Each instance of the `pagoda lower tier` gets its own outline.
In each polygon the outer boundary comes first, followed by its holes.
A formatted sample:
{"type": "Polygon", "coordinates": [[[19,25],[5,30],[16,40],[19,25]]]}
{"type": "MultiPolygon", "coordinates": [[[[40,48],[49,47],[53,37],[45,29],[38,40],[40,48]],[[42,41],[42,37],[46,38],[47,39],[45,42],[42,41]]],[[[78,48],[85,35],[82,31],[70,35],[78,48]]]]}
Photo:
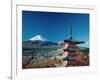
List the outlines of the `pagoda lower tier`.
{"type": "Polygon", "coordinates": [[[67,61],[66,67],[67,66],[80,66],[84,65],[83,55],[81,51],[83,51],[83,49],[81,49],[81,48],[77,46],[77,44],[81,44],[85,42],[83,41],[77,41],[71,38],[70,39],[64,40],[64,45],[63,52],[64,50],[64,55],[66,55],[65,59],[64,57],[63,60],[63,61],[67,61]],[[66,53],[67,53],[68,54],[66,54],[66,53]]]}

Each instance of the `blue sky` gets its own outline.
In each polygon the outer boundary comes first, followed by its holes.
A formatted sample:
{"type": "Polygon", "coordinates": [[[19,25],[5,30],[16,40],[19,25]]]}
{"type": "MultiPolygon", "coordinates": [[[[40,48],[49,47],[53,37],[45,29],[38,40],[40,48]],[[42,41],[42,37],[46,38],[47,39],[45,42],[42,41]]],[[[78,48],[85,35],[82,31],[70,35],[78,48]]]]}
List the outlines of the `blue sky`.
{"type": "Polygon", "coordinates": [[[22,35],[22,40],[25,41],[31,38],[36,35],[41,35],[47,39],[51,41],[52,41],[56,42],[61,41],[68,38],[69,36],[68,30],[69,28],[69,23],[71,23],[73,30],[73,32],[72,37],[77,40],[81,40],[86,42],[87,43],[83,44],[83,46],[87,46],[88,48],[89,44],[88,46],[89,40],[89,14],[71,13],[64,13],[48,12],[44,12],[28,11],[22,11],[22,33],[23,37],[22,35]]]}

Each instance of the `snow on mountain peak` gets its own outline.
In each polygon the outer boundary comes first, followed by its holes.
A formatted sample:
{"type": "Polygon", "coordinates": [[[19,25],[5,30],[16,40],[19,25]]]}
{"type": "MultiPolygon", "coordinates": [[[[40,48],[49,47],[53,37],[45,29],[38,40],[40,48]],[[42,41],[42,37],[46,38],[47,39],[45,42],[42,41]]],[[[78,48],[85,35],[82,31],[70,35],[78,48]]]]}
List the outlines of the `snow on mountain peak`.
{"type": "Polygon", "coordinates": [[[33,41],[39,40],[42,41],[46,41],[46,39],[40,35],[37,35],[28,40],[33,41]]]}

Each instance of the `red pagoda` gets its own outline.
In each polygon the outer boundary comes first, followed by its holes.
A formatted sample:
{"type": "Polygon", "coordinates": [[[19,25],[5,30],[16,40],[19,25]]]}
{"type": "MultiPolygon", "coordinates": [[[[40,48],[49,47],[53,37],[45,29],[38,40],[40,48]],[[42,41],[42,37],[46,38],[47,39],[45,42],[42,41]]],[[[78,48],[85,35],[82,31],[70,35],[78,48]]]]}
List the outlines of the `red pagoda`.
{"type": "Polygon", "coordinates": [[[63,55],[67,57],[64,57],[63,60],[63,64],[66,64],[66,66],[80,66],[84,65],[83,55],[81,51],[83,50],[78,46],[78,44],[82,44],[85,42],[83,41],[74,40],[72,36],[72,27],[70,23],[69,28],[69,39],[64,40],[64,49],[63,47],[64,52],[63,55]]]}

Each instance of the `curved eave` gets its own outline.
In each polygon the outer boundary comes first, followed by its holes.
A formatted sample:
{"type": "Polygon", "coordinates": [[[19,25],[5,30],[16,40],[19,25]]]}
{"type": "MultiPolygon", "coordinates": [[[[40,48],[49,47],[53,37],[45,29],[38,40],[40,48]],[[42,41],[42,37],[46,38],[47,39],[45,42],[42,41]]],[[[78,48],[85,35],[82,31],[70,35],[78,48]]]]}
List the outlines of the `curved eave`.
{"type": "Polygon", "coordinates": [[[72,40],[64,40],[65,43],[72,43],[79,44],[86,43],[84,41],[80,41],[72,40]]]}
{"type": "Polygon", "coordinates": [[[84,51],[86,49],[62,49],[65,51],[74,51],[79,50],[80,51],[84,51]]]}

